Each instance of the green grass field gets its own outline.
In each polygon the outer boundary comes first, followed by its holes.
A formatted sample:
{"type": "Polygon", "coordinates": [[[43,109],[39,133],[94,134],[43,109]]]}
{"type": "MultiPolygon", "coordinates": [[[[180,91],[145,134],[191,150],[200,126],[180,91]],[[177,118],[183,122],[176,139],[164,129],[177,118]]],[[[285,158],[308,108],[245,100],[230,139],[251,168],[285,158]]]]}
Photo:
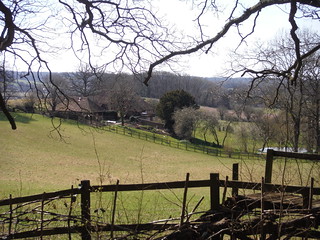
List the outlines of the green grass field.
{"type": "MultiPolygon", "coordinates": [[[[238,162],[234,159],[220,158],[204,154],[191,152],[157,144],[143,140],[77,124],[71,121],[64,121],[61,126],[59,134],[54,129],[50,118],[34,114],[14,114],[18,127],[15,131],[11,130],[9,124],[2,115],[0,119],[1,140],[0,175],[0,199],[8,198],[10,193],[14,197],[68,189],[72,186],[77,187],[81,180],[89,179],[92,185],[105,184],[115,184],[117,179],[122,183],[139,183],[175,181],[185,180],[186,173],[190,172],[190,180],[201,179],[208,179],[210,173],[220,173],[221,178],[231,174],[232,163],[238,162]],[[58,135],[62,134],[62,138],[58,135]]],[[[181,209],[183,190],[172,190],[119,193],[118,207],[119,213],[116,221],[125,223],[144,222],[165,218],[179,216],[181,209]]],[[[199,210],[209,210],[209,189],[202,188],[200,189],[190,189],[188,193],[188,211],[192,210],[202,196],[206,197],[199,210]]],[[[110,209],[114,194],[106,193],[101,194],[92,194],[92,210],[102,207],[110,209]]],[[[110,221],[110,214],[108,213],[105,218],[110,221]]],[[[55,120],[54,124],[58,124],[58,120],[55,120]]]]}
{"type": "MultiPolygon", "coordinates": [[[[187,172],[191,174],[191,179],[208,179],[210,173],[220,173],[222,179],[231,174],[232,164],[240,161],[240,169],[243,180],[255,180],[263,176],[264,168],[264,161],[221,158],[204,154],[181,150],[126,136],[78,124],[72,121],[63,121],[58,133],[53,126],[58,124],[58,119],[54,119],[54,125],[49,118],[35,114],[24,114],[20,113],[14,115],[18,126],[18,130],[11,130],[10,126],[4,116],[0,115],[1,144],[0,161],[0,193],[2,199],[10,193],[16,196],[37,193],[45,191],[53,191],[68,188],[72,185],[76,186],[81,180],[88,179],[94,184],[114,184],[118,178],[122,183],[160,182],[169,181],[184,180],[187,172]]],[[[295,167],[296,163],[294,162],[286,165],[295,167]]],[[[301,164],[299,172],[304,168],[301,164]]],[[[280,170],[279,166],[275,171],[280,170]]]]}
{"type": "MultiPolygon", "coordinates": [[[[240,162],[240,179],[246,181],[254,181],[259,182],[264,174],[264,160],[239,160],[219,157],[177,149],[103,130],[81,125],[71,121],[63,121],[59,133],[53,128],[59,123],[58,118],[52,123],[50,118],[34,114],[14,114],[18,127],[15,131],[11,130],[9,124],[4,117],[0,115],[1,146],[0,163],[0,199],[8,198],[10,193],[14,197],[53,191],[68,189],[72,186],[76,187],[84,179],[90,180],[92,185],[105,184],[115,184],[117,179],[122,183],[139,183],[175,181],[185,180],[186,173],[190,172],[190,180],[201,179],[208,179],[210,173],[220,173],[220,178],[224,179],[227,175],[231,176],[233,163],[240,162]]],[[[116,219],[117,223],[138,223],[173,217],[179,217],[182,203],[183,189],[179,190],[146,191],[134,192],[120,192],[118,196],[117,215],[116,219]]],[[[286,184],[297,184],[300,177],[308,180],[312,175],[319,176],[319,165],[294,161],[285,161],[281,160],[274,164],[273,182],[280,182],[283,172],[286,176],[286,184]]],[[[92,193],[91,197],[93,214],[97,215],[96,218],[109,223],[114,193],[92,193]],[[100,212],[101,207],[108,210],[105,212],[100,212]]],[[[203,195],[205,198],[198,210],[204,211],[209,209],[209,188],[188,190],[187,212],[191,211],[203,195]]],[[[67,211],[65,199],[61,199],[60,203],[52,202],[46,208],[62,211],[67,211]]],[[[74,211],[79,211],[79,198],[77,198],[77,207],[74,211]]],[[[318,187],[319,182],[317,177],[316,183],[318,187]]]]}
{"type": "Polygon", "coordinates": [[[231,174],[232,163],[237,162],[233,159],[219,158],[202,154],[189,152],[160,145],[137,139],[84,126],[79,126],[72,122],[63,122],[60,130],[63,140],[54,130],[50,119],[41,115],[17,114],[15,116],[19,128],[14,131],[10,129],[8,122],[1,116],[0,126],[1,134],[0,189],[1,198],[5,198],[10,193],[16,196],[70,188],[71,185],[77,185],[80,180],[87,179],[91,180],[92,184],[99,184],[102,180],[103,184],[114,184],[118,178],[121,183],[160,182],[167,181],[184,180],[187,172],[191,174],[191,179],[208,179],[211,172],[219,172],[222,178],[231,174]]]}

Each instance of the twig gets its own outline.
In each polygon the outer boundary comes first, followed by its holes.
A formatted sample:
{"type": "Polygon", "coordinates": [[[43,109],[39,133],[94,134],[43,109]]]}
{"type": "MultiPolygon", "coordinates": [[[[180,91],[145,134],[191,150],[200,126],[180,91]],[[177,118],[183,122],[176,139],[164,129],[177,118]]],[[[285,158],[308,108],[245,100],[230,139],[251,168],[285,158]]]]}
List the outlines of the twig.
{"type": "Polygon", "coordinates": [[[202,196],[202,197],[198,202],[194,208],[191,212],[191,213],[188,214],[186,222],[187,221],[188,223],[191,217],[195,212],[196,210],[200,205],[204,198],[204,196],[202,196]]]}

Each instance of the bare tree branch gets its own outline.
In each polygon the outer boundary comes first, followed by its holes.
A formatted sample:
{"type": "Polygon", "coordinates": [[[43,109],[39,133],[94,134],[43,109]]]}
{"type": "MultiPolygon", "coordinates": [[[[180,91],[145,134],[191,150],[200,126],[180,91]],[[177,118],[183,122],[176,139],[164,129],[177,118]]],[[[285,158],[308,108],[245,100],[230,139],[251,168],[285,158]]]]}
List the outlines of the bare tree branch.
{"type": "Polygon", "coordinates": [[[300,41],[296,33],[296,32],[298,29],[298,27],[296,23],[294,18],[296,14],[297,10],[297,2],[294,0],[291,3],[291,8],[289,16],[289,21],[292,27],[291,31],[290,32],[292,38],[294,42],[295,47],[296,59],[296,67],[294,73],[294,74],[291,80],[293,85],[295,83],[298,77],[299,71],[301,69],[302,63],[300,51],[300,41]]]}
{"type": "Polygon", "coordinates": [[[0,11],[4,14],[5,20],[5,24],[3,27],[0,38],[0,51],[2,51],[4,50],[12,44],[14,38],[14,34],[15,26],[13,22],[13,18],[12,13],[9,8],[8,8],[4,5],[2,1],[0,1],[0,11]]]}
{"type": "MultiPolygon", "coordinates": [[[[159,65],[177,56],[185,55],[194,53],[205,48],[206,48],[205,53],[208,53],[214,44],[224,37],[232,26],[237,26],[242,23],[249,19],[252,15],[261,11],[261,10],[270,6],[288,4],[290,3],[292,6],[290,14],[290,19],[294,18],[296,12],[294,7],[298,3],[313,7],[318,8],[320,7],[320,1],[304,0],[298,1],[297,0],[295,4],[291,4],[293,2],[290,0],[262,0],[258,2],[258,3],[251,7],[246,9],[242,15],[236,18],[232,18],[230,17],[228,22],[224,26],[220,32],[219,32],[213,37],[207,40],[203,41],[199,44],[194,45],[193,47],[178,51],[174,51],[152,63],[149,67],[147,74],[144,81],[144,84],[147,85],[152,75],[153,70],[159,65]]],[[[254,23],[253,31],[254,29],[256,20],[255,18],[254,23]]],[[[297,64],[300,62],[298,57],[297,64]]],[[[235,10],[233,8],[232,15],[235,10]]],[[[291,33],[294,34],[295,30],[291,33]]],[[[299,71],[298,67],[296,71],[299,71]]],[[[237,3],[235,7],[236,9],[237,3]]],[[[291,19],[292,25],[293,23],[291,19]]]]}
{"type": "Polygon", "coordinates": [[[10,124],[12,129],[15,130],[17,128],[16,125],[15,121],[11,114],[9,112],[6,107],[5,102],[1,93],[0,94],[0,108],[3,112],[7,118],[10,124]]]}

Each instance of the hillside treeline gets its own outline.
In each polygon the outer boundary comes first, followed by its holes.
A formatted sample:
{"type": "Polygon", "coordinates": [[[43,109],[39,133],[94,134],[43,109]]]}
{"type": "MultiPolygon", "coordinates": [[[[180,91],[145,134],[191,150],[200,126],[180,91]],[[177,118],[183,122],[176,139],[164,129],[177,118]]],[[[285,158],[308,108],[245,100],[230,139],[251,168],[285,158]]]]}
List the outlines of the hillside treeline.
{"type": "Polygon", "coordinates": [[[183,90],[191,94],[199,105],[211,107],[223,107],[227,109],[233,109],[235,105],[240,103],[239,98],[240,94],[242,96],[247,91],[250,80],[238,78],[237,79],[211,78],[211,79],[186,75],[181,75],[165,72],[156,72],[151,79],[148,85],[143,84],[144,77],[140,75],[118,74],[104,74],[98,77],[98,81],[93,79],[90,81],[85,82],[81,77],[69,73],[64,75],[68,79],[74,79],[69,82],[68,92],[72,95],[82,95],[82,96],[99,94],[111,91],[120,85],[123,91],[129,89],[141,97],[158,99],[166,93],[175,90],[183,90]]]}
{"type": "Polygon", "coordinates": [[[227,79],[225,78],[207,78],[184,75],[180,75],[167,72],[155,72],[147,87],[143,82],[144,79],[142,75],[118,74],[105,73],[101,74],[92,72],[90,68],[81,69],[77,72],[67,73],[52,73],[51,84],[48,73],[43,73],[37,76],[28,75],[24,78],[20,79],[18,84],[12,81],[12,92],[9,98],[23,95],[22,92],[30,92],[30,82],[34,81],[33,76],[36,82],[44,82],[46,86],[45,92],[52,92],[57,87],[61,89],[63,93],[69,96],[91,96],[95,95],[108,94],[118,87],[124,91],[130,90],[139,96],[147,98],[154,98],[159,99],[167,92],[175,90],[183,90],[195,97],[197,104],[210,107],[222,107],[228,109],[232,109],[241,102],[239,99],[248,89],[250,79],[242,78],[227,79]]]}

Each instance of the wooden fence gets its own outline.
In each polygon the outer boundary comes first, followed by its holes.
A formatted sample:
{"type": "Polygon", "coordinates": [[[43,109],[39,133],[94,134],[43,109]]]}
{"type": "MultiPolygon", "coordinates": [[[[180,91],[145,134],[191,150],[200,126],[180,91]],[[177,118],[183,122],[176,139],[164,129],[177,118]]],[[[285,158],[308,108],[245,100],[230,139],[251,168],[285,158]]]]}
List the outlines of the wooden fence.
{"type": "Polygon", "coordinates": [[[271,149],[268,149],[267,152],[265,170],[265,182],[267,183],[271,183],[272,179],[273,164],[275,157],[289,158],[292,159],[301,159],[311,161],[320,161],[320,155],[314,154],[309,154],[299,153],[289,152],[275,151],[271,149]]]}
{"type": "MultiPolygon", "coordinates": [[[[185,189],[185,194],[184,199],[186,199],[186,193],[189,188],[209,187],[211,194],[211,208],[218,208],[220,195],[219,194],[219,187],[221,183],[219,179],[219,174],[211,174],[209,180],[203,180],[189,181],[187,178],[186,181],[167,182],[161,183],[135,184],[124,184],[91,186],[89,180],[85,180],[81,181],[80,188],[40,194],[29,196],[0,200],[0,206],[9,206],[9,211],[1,215],[2,224],[7,224],[7,234],[1,235],[2,239],[15,239],[33,237],[40,237],[52,235],[79,233],[81,234],[82,239],[91,239],[91,232],[100,231],[124,231],[124,229],[128,231],[155,230],[160,230],[170,227],[170,224],[152,224],[112,225],[108,224],[103,226],[91,226],[91,193],[104,192],[140,191],[169,189],[185,189]],[[18,222],[20,220],[14,219],[13,214],[15,208],[14,205],[18,205],[30,203],[40,202],[42,211],[40,222],[43,222],[43,212],[44,202],[47,201],[68,197],[72,198],[77,195],[80,195],[81,207],[81,213],[79,217],[67,216],[69,221],[68,227],[59,227],[48,229],[41,226],[34,230],[15,233],[12,232],[13,221],[18,222]],[[74,226],[70,226],[70,221],[76,218],[81,221],[81,225],[74,226]]],[[[181,219],[185,218],[183,213],[181,219]]],[[[172,224],[174,227],[176,224],[172,224]]]]}
{"type": "Polygon", "coordinates": [[[7,199],[0,200],[0,207],[4,210],[0,212],[0,239],[17,239],[35,237],[40,237],[42,240],[44,236],[59,235],[63,234],[68,235],[71,240],[73,234],[80,234],[82,240],[90,240],[93,232],[110,232],[111,239],[115,231],[128,232],[151,231],[163,231],[167,229],[175,229],[190,220],[186,210],[186,206],[188,189],[193,188],[209,188],[210,204],[207,208],[211,211],[217,211],[225,201],[227,189],[231,189],[232,196],[237,196],[240,189],[258,190],[262,192],[281,192],[298,194],[302,196],[303,209],[311,209],[313,196],[320,195],[320,188],[314,188],[312,181],[310,186],[306,187],[296,186],[287,186],[271,184],[272,163],[275,157],[286,157],[304,159],[314,161],[320,161],[320,155],[315,155],[279,152],[269,150],[267,155],[265,177],[266,181],[256,182],[248,182],[238,181],[239,177],[239,164],[233,164],[232,179],[221,180],[218,173],[214,173],[210,174],[210,178],[205,180],[189,180],[189,173],[184,181],[167,182],[159,183],[131,184],[125,184],[105,185],[91,186],[90,181],[86,180],[81,181],[79,188],[75,188],[54,192],[46,193],[23,197],[13,198],[11,196],[7,199]],[[138,224],[115,224],[115,212],[117,204],[117,193],[131,191],[145,191],[160,190],[163,189],[183,189],[183,202],[178,224],[166,222],[138,224]],[[91,194],[98,192],[110,192],[114,193],[114,199],[111,213],[112,217],[111,223],[95,223],[92,218],[91,194]],[[52,202],[60,199],[67,199],[64,201],[69,201],[67,214],[55,213],[45,211],[45,207],[48,202],[52,202]],[[28,222],[32,222],[34,228],[24,231],[23,229],[17,230],[16,226],[28,222]],[[77,214],[73,214],[74,204],[80,194],[80,210],[77,214]],[[55,227],[48,227],[48,221],[57,221],[60,225],[55,227]],[[28,210],[23,210],[24,206],[32,205],[33,204],[38,204],[28,210]],[[31,213],[38,213],[39,218],[36,219],[31,217],[31,213]],[[49,220],[44,217],[48,215],[53,217],[49,220]],[[66,226],[61,226],[63,220],[66,226]]]}
{"type": "Polygon", "coordinates": [[[169,228],[173,229],[188,220],[185,210],[188,189],[193,188],[209,188],[210,204],[208,208],[212,211],[219,209],[221,205],[221,199],[225,199],[226,190],[232,188],[232,195],[238,195],[238,189],[260,190],[269,191],[282,191],[294,193],[302,195],[306,206],[314,195],[320,195],[320,188],[293,186],[286,186],[285,189],[281,185],[277,185],[263,182],[259,183],[238,181],[239,174],[238,171],[239,167],[236,163],[233,166],[232,180],[221,180],[218,173],[214,173],[210,174],[210,178],[205,180],[189,180],[189,174],[187,174],[185,181],[166,182],[160,183],[132,184],[123,184],[107,185],[91,186],[90,180],[82,180],[79,188],[47,193],[23,197],[4,199],[0,201],[0,207],[5,207],[6,211],[0,215],[0,223],[4,232],[0,236],[3,239],[14,239],[34,237],[40,237],[41,240],[45,236],[67,234],[70,240],[73,233],[81,234],[82,240],[90,240],[93,232],[108,231],[112,237],[114,231],[132,231],[134,232],[156,230],[161,231],[169,228]],[[180,224],[174,223],[156,223],[134,224],[118,225],[114,224],[117,195],[118,192],[133,191],[144,191],[159,190],[162,189],[184,189],[183,202],[180,219],[180,224]],[[98,192],[111,192],[115,193],[111,223],[105,224],[92,224],[91,194],[98,192]],[[50,201],[65,198],[70,199],[70,209],[68,214],[64,215],[67,225],[62,227],[46,228],[44,216],[45,213],[44,208],[46,201],[50,201]],[[14,216],[18,208],[26,204],[36,202],[41,203],[37,207],[31,210],[40,212],[40,219],[33,220],[38,223],[34,230],[14,232],[13,224],[18,224],[22,219],[23,211],[14,216]],[[72,203],[75,201],[76,195],[80,195],[81,209],[79,216],[75,216],[71,214],[72,208],[72,203]],[[71,222],[78,222],[72,225],[71,222]]]}
{"type": "Polygon", "coordinates": [[[225,157],[236,159],[240,159],[244,158],[249,159],[264,159],[264,155],[257,153],[246,153],[238,151],[233,151],[225,150],[221,148],[216,148],[204,145],[199,145],[193,144],[187,141],[171,141],[170,139],[166,139],[166,135],[161,137],[156,134],[140,132],[130,128],[123,127],[112,125],[103,126],[103,129],[107,130],[107,131],[123,135],[128,136],[155,143],[183,150],[206,154],[214,156],[225,157]]]}

